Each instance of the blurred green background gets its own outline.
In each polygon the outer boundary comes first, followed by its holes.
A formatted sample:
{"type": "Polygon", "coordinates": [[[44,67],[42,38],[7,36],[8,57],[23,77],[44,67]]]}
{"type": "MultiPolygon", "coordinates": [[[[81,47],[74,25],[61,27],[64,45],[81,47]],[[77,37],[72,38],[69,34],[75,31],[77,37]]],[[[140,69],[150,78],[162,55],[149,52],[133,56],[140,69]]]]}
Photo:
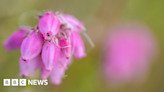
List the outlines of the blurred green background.
{"type": "MultiPolygon", "coordinates": [[[[0,92],[164,92],[164,60],[164,4],[164,0],[0,0],[0,44],[1,42],[0,49],[0,77],[1,83],[0,88],[0,92]],[[73,64],[69,68],[66,72],[67,77],[63,79],[63,83],[58,86],[50,84],[50,82],[48,86],[37,86],[15,87],[4,87],[2,82],[4,78],[19,78],[19,62],[20,52],[19,50],[10,52],[6,52],[1,43],[14,31],[19,27],[19,18],[22,13],[32,10],[36,10],[41,11],[46,10],[61,11],[65,13],[68,13],[73,15],[85,23],[87,29],[87,33],[92,39],[96,46],[94,49],[88,51],[90,46],[86,39],[83,36],[86,47],[87,53],[87,57],[80,60],[74,60],[73,64]],[[110,28],[114,24],[120,22],[128,21],[135,20],[140,21],[144,23],[150,27],[158,42],[159,48],[159,52],[158,56],[155,61],[151,67],[150,73],[148,77],[144,83],[140,85],[126,85],[122,87],[117,88],[113,88],[105,84],[100,69],[102,61],[101,62],[101,57],[103,46],[106,40],[105,38],[110,28]]],[[[32,16],[25,20],[25,22],[33,27],[39,22],[32,16]]],[[[34,74],[33,78],[39,78],[39,70],[34,74]]]]}

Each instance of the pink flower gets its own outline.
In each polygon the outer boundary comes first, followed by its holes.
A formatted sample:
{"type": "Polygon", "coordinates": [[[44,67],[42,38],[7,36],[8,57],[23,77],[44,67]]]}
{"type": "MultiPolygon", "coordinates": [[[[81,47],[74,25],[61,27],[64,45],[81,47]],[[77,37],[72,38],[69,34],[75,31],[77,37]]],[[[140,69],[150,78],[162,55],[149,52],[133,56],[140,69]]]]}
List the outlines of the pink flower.
{"type": "Polygon", "coordinates": [[[156,52],[156,44],[154,39],[149,30],[144,27],[145,26],[138,25],[134,24],[136,25],[131,24],[132,25],[125,25],[117,27],[116,27],[113,29],[111,31],[106,41],[106,45],[104,50],[104,64],[103,64],[105,76],[109,83],[114,84],[114,85],[133,81],[138,82],[144,78],[150,66],[152,57],[156,52]]]}
{"type": "Polygon", "coordinates": [[[42,53],[42,59],[44,64],[47,71],[51,71],[52,69],[56,64],[59,58],[60,54],[60,49],[58,45],[57,47],[57,43],[56,45],[53,41],[46,41],[43,46],[42,53]]]}
{"type": "Polygon", "coordinates": [[[47,79],[51,71],[49,71],[46,69],[44,64],[43,61],[40,63],[40,67],[41,79],[43,80],[47,79]]]}
{"type": "Polygon", "coordinates": [[[85,57],[86,56],[84,44],[82,39],[78,33],[74,32],[72,32],[71,35],[71,42],[73,53],[73,55],[77,58],[75,59],[80,59],[85,57]]]}
{"type": "Polygon", "coordinates": [[[62,25],[63,25],[62,28],[63,29],[68,29],[72,31],[81,32],[87,29],[84,27],[84,23],[79,21],[78,19],[71,15],[67,14],[63,14],[57,13],[57,17],[58,16],[60,20],[62,25]]]}
{"type": "Polygon", "coordinates": [[[41,61],[42,63],[41,56],[40,55],[32,59],[28,62],[24,62],[20,57],[20,76],[26,77],[30,77],[36,70],[40,65],[41,61]]]}
{"type": "Polygon", "coordinates": [[[6,50],[9,51],[16,49],[20,49],[22,42],[28,33],[30,29],[30,27],[24,26],[23,26],[18,29],[18,30],[11,34],[11,36],[6,40],[5,40],[3,44],[6,50]]]}
{"type": "Polygon", "coordinates": [[[59,63],[57,63],[57,64],[53,69],[50,74],[50,79],[51,83],[57,85],[61,84],[61,81],[64,76],[65,72],[65,70],[61,64],[59,63]]]}
{"type": "Polygon", "coordinates": [[[57,34],[58,31],[60,26],[60,22],[58,18],[54,13],[49,12],[45,13],[40,19],[39,24],[39,30],[43,35],[46,40],[51,40],[55,34],[57,34]]]}
{"type": "Polygon", "coordinates": [[[59,45],[61,49],[61,51],[65,56],[68,60],[71,56],[71,44],[70,35],[71,37],[70,33],[67,34],[66,32],[62,31],[63,32],[59,32],[58,37],[59,41],[59,45]]]}
{"type": "Polygon", "coordinates": [[[71,61],[71,59],[66,59],[64,55],[62,54],[60,54],[60,56],[59,60],[57,64],[53,69],[50,74],[50,79],[51,83],[57,85],[61,84],[62,78],[65,77],[65,70],[67,70],[68,63],[69,65],[71,61]]]}
{"type": "Polygon", "coordinates": [[[31,60],[29,59],[32,59],[40,54],[42,49],[43,42],[43,40],[44,42],[43,37],[39,31],[35,30],[31,31],[28,35],[23,41],[21,47],[21,56],[22,54],[21,59],[27,62],[31,60]]]}
{"type": "Polygon", "coordinates": [[[64,76],[65,70],[69,69],[67,68],[68,64],[69,66],[72,61],[70,57],[70,59],[66,59],[64,55],[64,54],[61,53],[56,65],[55,65],[51,71],[47,71],[43,63],[41,65],[41,79],[45,80],[46,78],[47,80],[48,76],[50,76],[50,80],[52,84],[58,85],[62,82],[61,81],[64,76]]]}

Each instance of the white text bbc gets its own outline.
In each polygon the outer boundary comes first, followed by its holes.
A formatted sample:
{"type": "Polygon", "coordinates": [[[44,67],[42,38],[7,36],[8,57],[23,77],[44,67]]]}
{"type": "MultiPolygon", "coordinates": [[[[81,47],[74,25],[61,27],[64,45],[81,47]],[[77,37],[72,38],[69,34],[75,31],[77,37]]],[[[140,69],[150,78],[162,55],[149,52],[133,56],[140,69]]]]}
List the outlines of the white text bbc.
{"type": "Polygon", "coordinates": [[[3,86],[26,86],[26,85],[48,85],[48,80],[28,80],[26,81],[26,79],[3,79],[3,86]],[[26,83],[27,82],[27,83],[26,83]]]}

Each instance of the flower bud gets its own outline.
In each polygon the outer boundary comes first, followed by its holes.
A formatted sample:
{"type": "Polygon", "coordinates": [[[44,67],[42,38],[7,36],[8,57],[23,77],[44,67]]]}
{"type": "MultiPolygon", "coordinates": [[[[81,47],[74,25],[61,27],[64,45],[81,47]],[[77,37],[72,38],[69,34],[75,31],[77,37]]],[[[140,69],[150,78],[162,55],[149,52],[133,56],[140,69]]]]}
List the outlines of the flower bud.
{"type": "Polygon", "coordinates": [[[18,30],[11,34],[11,36],[6,40],[5,40],[3,44],[5,49],[8,51],[10,51],[16,49],[20,49],[22,43],[24,39],[28,33],[30,29],[30,27],[22,26],[24,27],[20,27],[18,30]]]}
{"type": "Polygon", "coordinates": [[[65,70],[67,70],[67,67],[71,60],[72,59],[66,59],[63,53],[62,54],[61,52],[60,57],[57,64],[52,70],[50,74],[50,79],[51,83],[57,85],[61,84],[62,80],[62,79],[65,75],[65,70]]]}
{"type": "Polygon", "coordinates": [[[44,64],[47,71],[50,71],[56,64],[59,58],[60,54],[60,50],[59,46],[58,46],[52,41],[46,41],[43,46],[42,53],[42,59],[44,64]]]}
{"type": "Polygon", "coordinates": [[[84,26],[84,24],[85,23],[81,22],[73,16],[68,14],[65,14],[64,16],[66,20],[69,24],[71,29],[75,31],[80,32],[86,30],[84,26]]]}
{"type": "Polygon", "coordinates": [[[41,62],[40,65],[41,71],[40,69],[41,77],[42,81],[43,80],[47,79],[51,71],[48,70],[47,71],[43,62],[41,62]]]}
{"type": "Polygon", "coordinates": [[[34,31],[31,31],[28,35],[23,41],[21,45],[21,56],[22,54],[21,58],[22,60],[27,62],[31,59],[32,59],[37,56],[41,53],[42,45],[44,40],[41,33],[36,30],[32,30],[34,31]]]}
{"type": "Polygon", "coordinates": [[[39,24],[39,30],[43,35],[46,40],[51,40],[54,35],[57,34],[58,31],[60,26],[60,22],[58,18],[54,13],[49,12],[45,13],[40,19],[39,24]]]}
{"type": "Polygon", "coordinates": [[[24,62],[20,57],[20,76],[25,77],[30,77],[32,73],[33,74],[39,66],[41,62],[42,62],[41,57],[39,54],[38,56],[32,59],[28,62],[24,62]]]}
{"type": "Polygon", "coordinates": [[[71,42],[73,53],[76,58],[76,59],[80,59],[86,56],[84,44],[82,39],[78,33],[74,32],[72,32],[71,35],[71,42]]]}
{"type": "Polygon", "coordinates": [[[86,30],[85,26],[84,28],[84,24],[85,23],[81,22],[73,16],[68,14],[59,14],[61,13],[57,14],[57,16],[58,16],[60,20],[62,25],[62,29],[68,29],[72,31],[81,32],[86,30]]]}
{"type": "Polygon", "coordinates": [[[59,45],[61,49],[61,51],[65,56],[68,60],[71,56],[71,44],[70,35],[64,34],[61,33],[61,36],[59,38],[59,45]]]}

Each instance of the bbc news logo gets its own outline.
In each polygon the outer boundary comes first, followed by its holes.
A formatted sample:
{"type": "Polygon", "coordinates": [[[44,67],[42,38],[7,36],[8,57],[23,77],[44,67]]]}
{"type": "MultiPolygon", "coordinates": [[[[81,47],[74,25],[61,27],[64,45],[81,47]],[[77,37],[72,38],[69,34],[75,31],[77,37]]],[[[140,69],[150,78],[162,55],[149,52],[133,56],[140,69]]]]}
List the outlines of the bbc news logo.
{"type": "Polygon", "coordinates": [[[33,85],[48,85],[48,80],[33,80],[19,79],[3,79],[3,86],[20,86],[33,85]]]}

